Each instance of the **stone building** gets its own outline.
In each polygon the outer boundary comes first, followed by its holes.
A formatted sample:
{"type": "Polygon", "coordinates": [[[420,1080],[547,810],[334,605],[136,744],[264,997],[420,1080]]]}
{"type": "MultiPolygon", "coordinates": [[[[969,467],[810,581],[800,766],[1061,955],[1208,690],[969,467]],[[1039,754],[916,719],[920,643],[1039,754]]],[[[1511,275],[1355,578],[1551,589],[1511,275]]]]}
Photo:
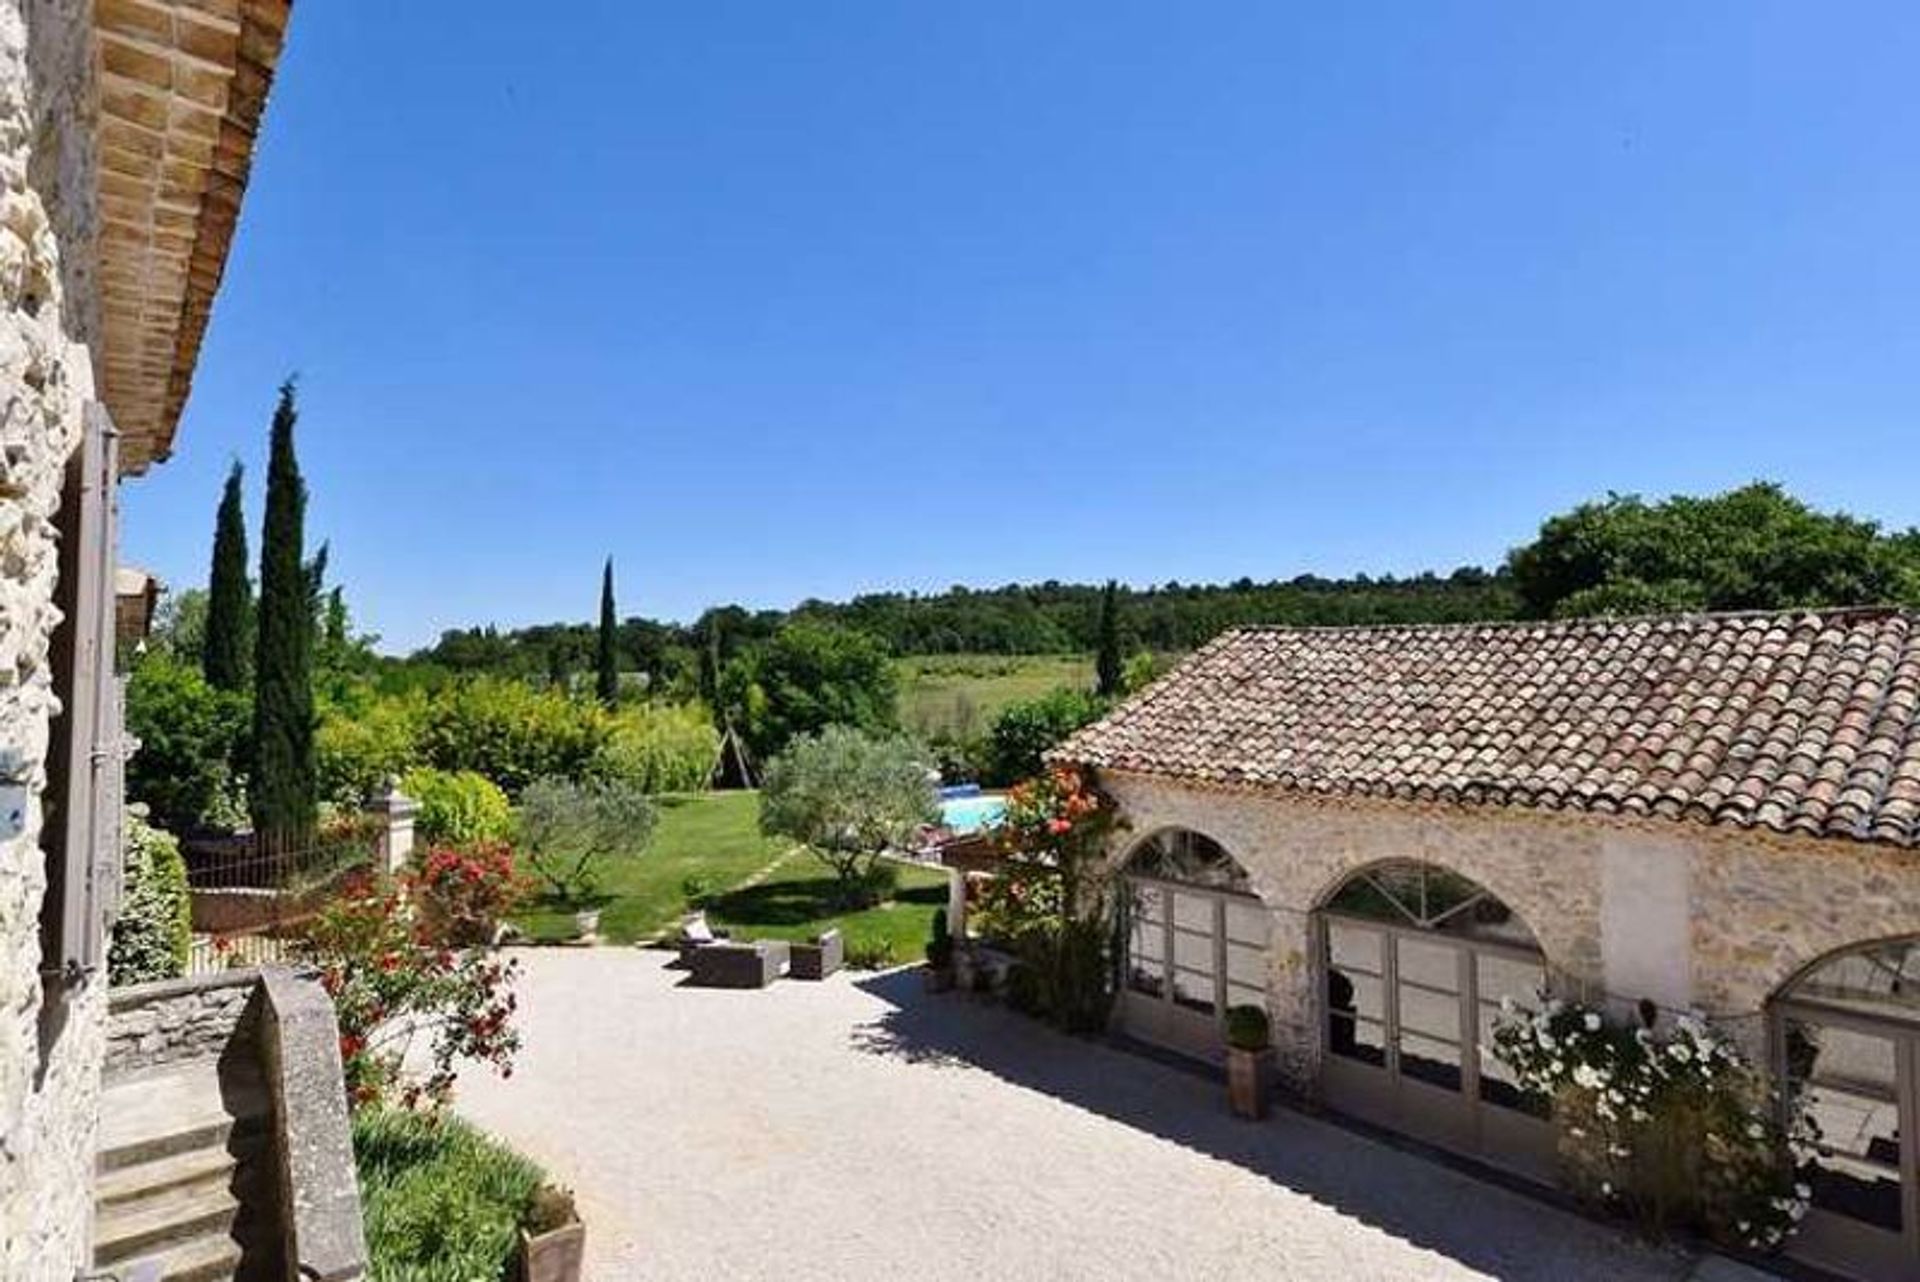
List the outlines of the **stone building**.
{"type": "Polygon", "coordinates": [[[119,778],[124,748],[113,672],[116,485],[168,456],[235,226],[262,111],[288,19],[288,0],[0,0],[0,511],[0,1278],[71,1280],[87,1268],[107,1008],[103,953],[119,875],[119,778]]]}
{"type": "Polygon", "coordinates": [[[1707,1015],[1801,1093],[1828,1136],[1813,1170],[1814,1207],[1794,1249],[1809,1259],[1863,1277],[1920,1277],[1920,665],[1920,617],[1899,611],[1860,610],[1499,625],[1232,631],[1060,748],[1054,758],[1091,767],[1129,823],[1116,851],[1125,932],[1117,1019],[1130,1035],[1202,1057],[1220,1056],[1225,1009],[1252,1002],[1269,1010],[1284,1077],[1293,1090],[1352,1116],[1535,1178],[1551,1173],[1550,1125],[1485,1048],[1500,1000],[1546,989],[1634,1012],[1643,1003],[1707,1015]]]}

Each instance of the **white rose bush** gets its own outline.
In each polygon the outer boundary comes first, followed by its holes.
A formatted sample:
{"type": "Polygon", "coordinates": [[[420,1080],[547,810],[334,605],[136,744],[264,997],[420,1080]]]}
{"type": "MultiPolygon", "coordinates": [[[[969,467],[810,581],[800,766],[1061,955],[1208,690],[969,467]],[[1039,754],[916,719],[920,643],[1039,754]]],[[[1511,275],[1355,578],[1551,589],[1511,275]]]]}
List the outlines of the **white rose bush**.
{"type": "Polygon", "coordinates": [[[1790,1102],[1783,1122],[1778,1097],[1737,1046],[1695,1015],[1681,1016],[1666,1026],[1622,1026],[1590,1006],[1550,998],[1531,1009],[1504,1000],[1488,1052],[1509,1068],[1522,1088],[1552,1101],[1565,1171],[1575,1190],[1633,1215],[1655,1234],[1684,1225],[1750,1249],[1774,1251],[1794,1232],[1807,1209],[1810,1190],[1795,1179],[1796,1166],[1818,1140],[1813,1124],[1796,1102],[1790,1102]]]}

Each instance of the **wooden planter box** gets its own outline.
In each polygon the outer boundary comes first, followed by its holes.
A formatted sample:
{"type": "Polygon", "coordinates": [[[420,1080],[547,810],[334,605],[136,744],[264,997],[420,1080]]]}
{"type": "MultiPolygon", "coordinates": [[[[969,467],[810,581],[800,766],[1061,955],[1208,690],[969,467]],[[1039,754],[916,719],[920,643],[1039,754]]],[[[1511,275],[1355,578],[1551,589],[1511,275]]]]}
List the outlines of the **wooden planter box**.
{"type": "Polygon", "coordinates": [[[1227,1053],[1228,1091],[1230,1108],[1235,1115],[1254,1120],[1263,1119],[1268,1116],[1275,1079],[1275,1054],[1271,1048],[1255,1051],[1229,1047],[1227,1053]]]}
{"type": "Polygon", "coordinates": [[[521,1230],[521,1282],[581,1282],[583,1275],[584,1237],[584,1222],[576,1221],[535,1236],[521,1230]]]}

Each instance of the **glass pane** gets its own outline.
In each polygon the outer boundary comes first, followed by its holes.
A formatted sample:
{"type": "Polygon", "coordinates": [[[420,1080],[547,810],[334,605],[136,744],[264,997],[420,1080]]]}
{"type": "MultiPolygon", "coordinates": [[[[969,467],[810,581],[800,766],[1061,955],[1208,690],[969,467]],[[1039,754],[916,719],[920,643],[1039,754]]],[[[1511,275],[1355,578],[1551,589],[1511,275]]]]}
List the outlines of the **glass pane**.
{"type": "Polygon", "coordinates": [[[1128,985],[1133,991],[1155,997],[1163,996],[1165,989],[1164,965],[1160,960],[1135,957],[1130,962],[1128,972],[1128,985]]]}
{"type": "Polygon", "coordinates": [[[1377,932],[1357,928],[1330,920],[1327,927],[1328,948],[1332,966],[1349,974],[1361,973],[1377,976],[1383,973],[1382,950],[1383,936],[1377,932]]]}
{"type": "Polygon", "coordinates": [[[1212,934],[1215,927],[1214,911],[1216,901],[1210,898],[1203,898],[1175,892],[1172,897],[1174,918],[1176,926],[1212,934]]]}
{"type": "Polygon", "coordinates": [[[1211,975],[1197,974],[1176,967],[1174,974],[1174,1000],[1182,1006],[1211,1013],[1215,1007],[1214,981],[1211,975]]]}
{"type": "Polygon", "coordinates": [[[1327,999],[1329,1011],[1350,1013],[1384,1023],[1385,1019],[1384,983],[1379,978],[1361,973],[1348,973],[1335,969],[1329,971],[1327,999]]]}
{"type": "Polygon", "coordinates": [[[1227,975],[1229,980],[1264,990],[1267,977],[1267,955],[1263,950],[1230,943],[1227,947],[1227,975]]]}
{"type": "Polygon", "coordinates": [[[1135,921],[1129,933],[1128,947],[1130,956],[1157,959],[1162,959],[1165,949],[1164,926],[1159,923],[1147,923],[1135,921]]]}
{"type": "Polygon", "coordinates": [[[1497,1006],[1502,997],[1508,997],[1523,1005],[1533,1005],[1546,982],[1544,966],[1540,962],[1478,952],[1475,959],[1477,971],[1476,982],[1479,999],[1497,1006]]]}
{"type": "Polygon", "coordinates": [[[1177,965],[1210,975],[1215,970],[1214,941],[1211,935],[1202,935],[1176,929],[1174,936],[1174,960],[1177,965]]]}
{"type": "Polygon", "coordinates": [[[1136,920],[1148,922],[1157,922],[1164,921],[1164,892],[1159,888],[1136,884],[1132,887],[1133,893],[1133,915],[1136,920]]]}
{"type": "Polygon", "coordinates": [[[1266,1003],[1266,994],[1263,988],[1237,984],[1230,981],[1227,987],[1227,1002],[1229,1006],[1242,1005],[1251,1005],[1264,1007],[1266,1003]]]}
{"type": "Polygon", "coordinates": [[[1398,979],[1404,984],[1411,983],[1448,993],[1457,993],[1459,989],[1459,952],[1455,948],[1402,937],[1395,940],[1398,979]]]}
{"type": "Polygon", "coordinates": [[[1793,996],[1911,1021],[1920,1018],[1920,939],[1865,947],[1830,960],[1797,982],[1792,989],[1793,996]]]}
{"type": "Polygon", "coordinates": [[[1897,1232],[1903,1226],[1896,1046],[1880,1037],[1802,1020],[1790,1020],[1786,1029],[1789,1077],[1821,1135],[1817,1154],[1802,1167],[1801,1177],[1812,1187],[1814,1204],[1830,1212],[1897,1232]]]}
{"type": "MultiPolygon", "coordinates": [[[[1521,1090],[1510,1070],[1489,1050],[1479,1054],[1480,1094],[1484,1102],[1546,1119],[1551,1115],[1551,1102],[1546,1097],[1521,1090]]],[[[1478,1047],[1492,1047],[1495,1022],[1501,1011],[1497,1003],[1483,1003],[1479,1007],[1478,1030],[1478,1047]]]]}
{"type": "Polygon", "coordinates": [[[1454,1091],[1461,1090],[1462,1077],[1460,1047],[1455,1043],[1402,1032],[1400,1040],[1400,1072],[1402,1076],[1454,1091]]]}
{"type": "Polygon", "coordinates": [[[1267,947],[1270,938],[1271,916],[1263,906],[1228,899],[1225,904],[1225,921],[1228,940],[1263,948],[1267,947]]]}
{"type": "Polygon", "coordinates": [[[1383,1067],[1386,1063],[1384,1030],[1381,1025],[1338,1012],[1329,1015],[1329,1054],[1383,1067]]]}
{"type": "Polygon", "coordinates": [[[1460,1040],[1462,1019],[1461,999],[1458,995],[1432,993],[1403,983],[1399,987],[1399,1022],[1402,1030],[1456,1042],[1460,1040]]]}

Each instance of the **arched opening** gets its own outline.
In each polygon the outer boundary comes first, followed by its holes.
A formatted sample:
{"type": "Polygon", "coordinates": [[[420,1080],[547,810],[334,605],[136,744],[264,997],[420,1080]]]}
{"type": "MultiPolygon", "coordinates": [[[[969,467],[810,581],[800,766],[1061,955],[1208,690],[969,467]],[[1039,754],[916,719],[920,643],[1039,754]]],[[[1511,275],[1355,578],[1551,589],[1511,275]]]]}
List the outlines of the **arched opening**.
{"type": "Polygon", "coordinates": [[[1161,829],[1138,843],[1123,864],[1121,989],[1118,1010],[1121,1024],[1131,1035],[1189,1054],[1214,1059],[1222,1055],[1225,1011],[1234,1005],[1266,1005],[1270,918],[1267,910],[1254,893],[1244,868],[1215,840],[1194,830],[1161,829]]]}
{"type": "Polygon", "coordinates": [[[1795,1252],[1835,1270],[1869,1278],[1920,1277],[1920,1026],[1920,936],[1858,944],[1820,959],[1782,986],[1769,1008],[1769,1026],[1776,1077],[1784,1084],[1783,1100],[1804,1109],[1819,1137],[1801,1164],[1800,1179],[1811,1188],[1811,1207],[1795,1252]]]}
{"type": "Polygon", "coordinates": [[[1531,930],[1506,904],[1480,884],[1444,867],[1410,860],[1375,864],[1352,874],[1329,894],[1316,914],[1324,1010],[1321,1082],[1327,1101],[1346,1112],[1544,1178],[1551,1170],[1552,1139],[1545,1102],[1520,1090],[1509,1070],[1487,1051],[1504,998],[1531,1004],[1547,986],[1547,962],[1531,930]]]}

